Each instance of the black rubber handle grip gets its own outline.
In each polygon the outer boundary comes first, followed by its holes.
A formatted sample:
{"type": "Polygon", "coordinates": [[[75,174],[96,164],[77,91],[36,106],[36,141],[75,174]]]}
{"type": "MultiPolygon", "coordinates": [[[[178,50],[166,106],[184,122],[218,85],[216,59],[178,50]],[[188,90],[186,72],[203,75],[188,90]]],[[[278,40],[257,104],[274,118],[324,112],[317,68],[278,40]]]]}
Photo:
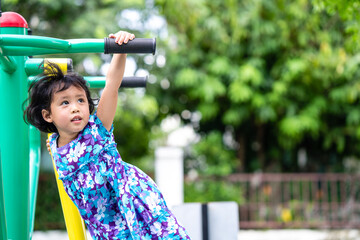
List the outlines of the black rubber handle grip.
{"type": "Polygon", "coordinates": [[[150,53],[155,54],[156,46],[156,39],[154,38],[136,38],[132,40],[125,44],[119,45],[116,43],[114,38],[105,38],[104,41],[104,52],[105,54],[116,53],[150,53]]]}
{"type": "Polygon", "coordinates": [[[148,77],[146,76],[144,77],[124,77],[123,79],[120,87],[123,88],[139,88],[146,87],[148,77]]]}

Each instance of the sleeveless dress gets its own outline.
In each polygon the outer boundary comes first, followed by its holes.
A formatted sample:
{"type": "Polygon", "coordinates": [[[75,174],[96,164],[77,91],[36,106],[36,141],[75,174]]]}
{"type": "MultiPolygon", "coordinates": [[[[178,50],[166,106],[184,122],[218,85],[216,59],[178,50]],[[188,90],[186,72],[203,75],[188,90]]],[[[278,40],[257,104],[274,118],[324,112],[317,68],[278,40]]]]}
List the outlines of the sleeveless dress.
{"type": "Polygon", "coordinates": [[[96,115],[90,115],[89,123],[79,134],[77,138],[63,147],[57,148],[57,142],[58,134],[54,133],[50,138],[50,145],[57,171],[67,193],[78,209],[93,239],[131,239],[135,240],[166,239],[191,239],[183,228],[178,222],[167,206],[162,195],[153,180],[136,167],[123,161],[117,150],[113,134],[113,126],[109,132],[96,115]]]}

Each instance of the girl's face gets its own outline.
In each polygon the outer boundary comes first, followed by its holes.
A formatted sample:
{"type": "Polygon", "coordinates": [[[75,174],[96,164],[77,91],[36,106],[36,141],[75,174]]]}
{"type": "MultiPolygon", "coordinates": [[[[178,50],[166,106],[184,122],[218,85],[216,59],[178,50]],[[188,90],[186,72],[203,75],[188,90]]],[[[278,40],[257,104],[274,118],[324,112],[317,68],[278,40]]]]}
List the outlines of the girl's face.
{"type": "Polygon", "coordinates": [[[58,131],[61,139],[69,142],[75,139],[80,131],[87,125],[89,118],[89,104],[84,89],[74,86],[70,86],[68,89],[58,92],[53,93],[52,101],[50,107],[50,113],[46,110],[42,110],[43,117],[46,121],[54,124],[58,131]]]}

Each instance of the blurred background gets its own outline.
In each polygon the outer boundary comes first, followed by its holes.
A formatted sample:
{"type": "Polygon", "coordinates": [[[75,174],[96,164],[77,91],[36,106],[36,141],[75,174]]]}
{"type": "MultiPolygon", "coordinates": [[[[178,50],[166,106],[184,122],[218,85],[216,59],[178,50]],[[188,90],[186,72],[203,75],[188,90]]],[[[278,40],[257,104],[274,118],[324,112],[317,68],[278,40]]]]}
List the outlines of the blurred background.
{"type": "MultiPolygon", "coordinates": [[[[360,6],[357,1],[311,0],[123,0],[3,0],[2,11],[13,11],[22,15],[28,22],[33,34],[64,39],[85,38],[103,38],[121,29],[135,33],[138,38],[157,38],[157,51],[155,55],[128,55],[125,77],[150,75],[146,89],[126,89],[119,92],[119,106],[115,122],[115,136],[120,154],[124,160],[139,167],[154,178],[154,156],[156,148],[167,146],[180,147],[184,152],[184,201],[190,202],[234,201],[239,204],[240,229],[308,228],[315,229],[348,229],[360,227],[360,178],[360,95],[359,14],[360,6]]],[[[35,230],[65,229],[58,193],[49,157],[44,148],[38,191],[35,222],[35,230]]],[[[65,56],[73,59],[75,71],[85,75],[105,75],[111,56],[102,54],[73,54],[65,56]]],[[[94,97],[99,96],[99,91],[93,91],[94,97]]]]}

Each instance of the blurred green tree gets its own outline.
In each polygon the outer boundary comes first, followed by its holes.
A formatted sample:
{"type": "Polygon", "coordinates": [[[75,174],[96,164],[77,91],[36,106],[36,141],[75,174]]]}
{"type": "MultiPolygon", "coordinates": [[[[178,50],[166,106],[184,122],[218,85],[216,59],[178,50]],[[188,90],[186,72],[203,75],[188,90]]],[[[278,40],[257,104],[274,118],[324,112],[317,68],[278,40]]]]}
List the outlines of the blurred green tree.
{"type": "Polygon", "coordinates": [[[359,24],[360,20],[359,12],[360,10],[360,6],[359,1],[355,0],[347,0],[343,1],[331,0],[315,0],[313,2],[315,10],[320,12],[324,10],[331,15],[335,16],[335,15],[339,16],[344,20],[344,24],[345,30],[350,36],[348,41],[352,48],[357,51],[359,50],[358,44],[359,40],[360,26],[359,24]]]}
{"type": "Polygon", "coordinates": [[[170,87],[162,91],[162,97],[158,98],[160,109],[167,109],[166,114],[180,114],[185,111],[202,115],[200,122],[196,122],[187,113],[183,119],[184,123],[193,124],[202,137],[200,141],[189,154],[188,166],[195,166],[197,173],[225,175],[235,172],[251,172],[259,170],[276,172],[319,171],[342,171],[344,156],[359,156],[360,121],[358,67],[359,60],[344,21],[338,15],[319,10],[311,1],[303,0],[288,1],[280,0],[234,1],[236,0],[192,1],[188,0],[176,1],[157,0],[156,5],[167,20],[169,32],[166,54],[166,66],[155,74],[161,79],[165,79],[170,83],[170,87]],[[300,162],[298,155],[305,152],[307,162],[300,162]]]}

